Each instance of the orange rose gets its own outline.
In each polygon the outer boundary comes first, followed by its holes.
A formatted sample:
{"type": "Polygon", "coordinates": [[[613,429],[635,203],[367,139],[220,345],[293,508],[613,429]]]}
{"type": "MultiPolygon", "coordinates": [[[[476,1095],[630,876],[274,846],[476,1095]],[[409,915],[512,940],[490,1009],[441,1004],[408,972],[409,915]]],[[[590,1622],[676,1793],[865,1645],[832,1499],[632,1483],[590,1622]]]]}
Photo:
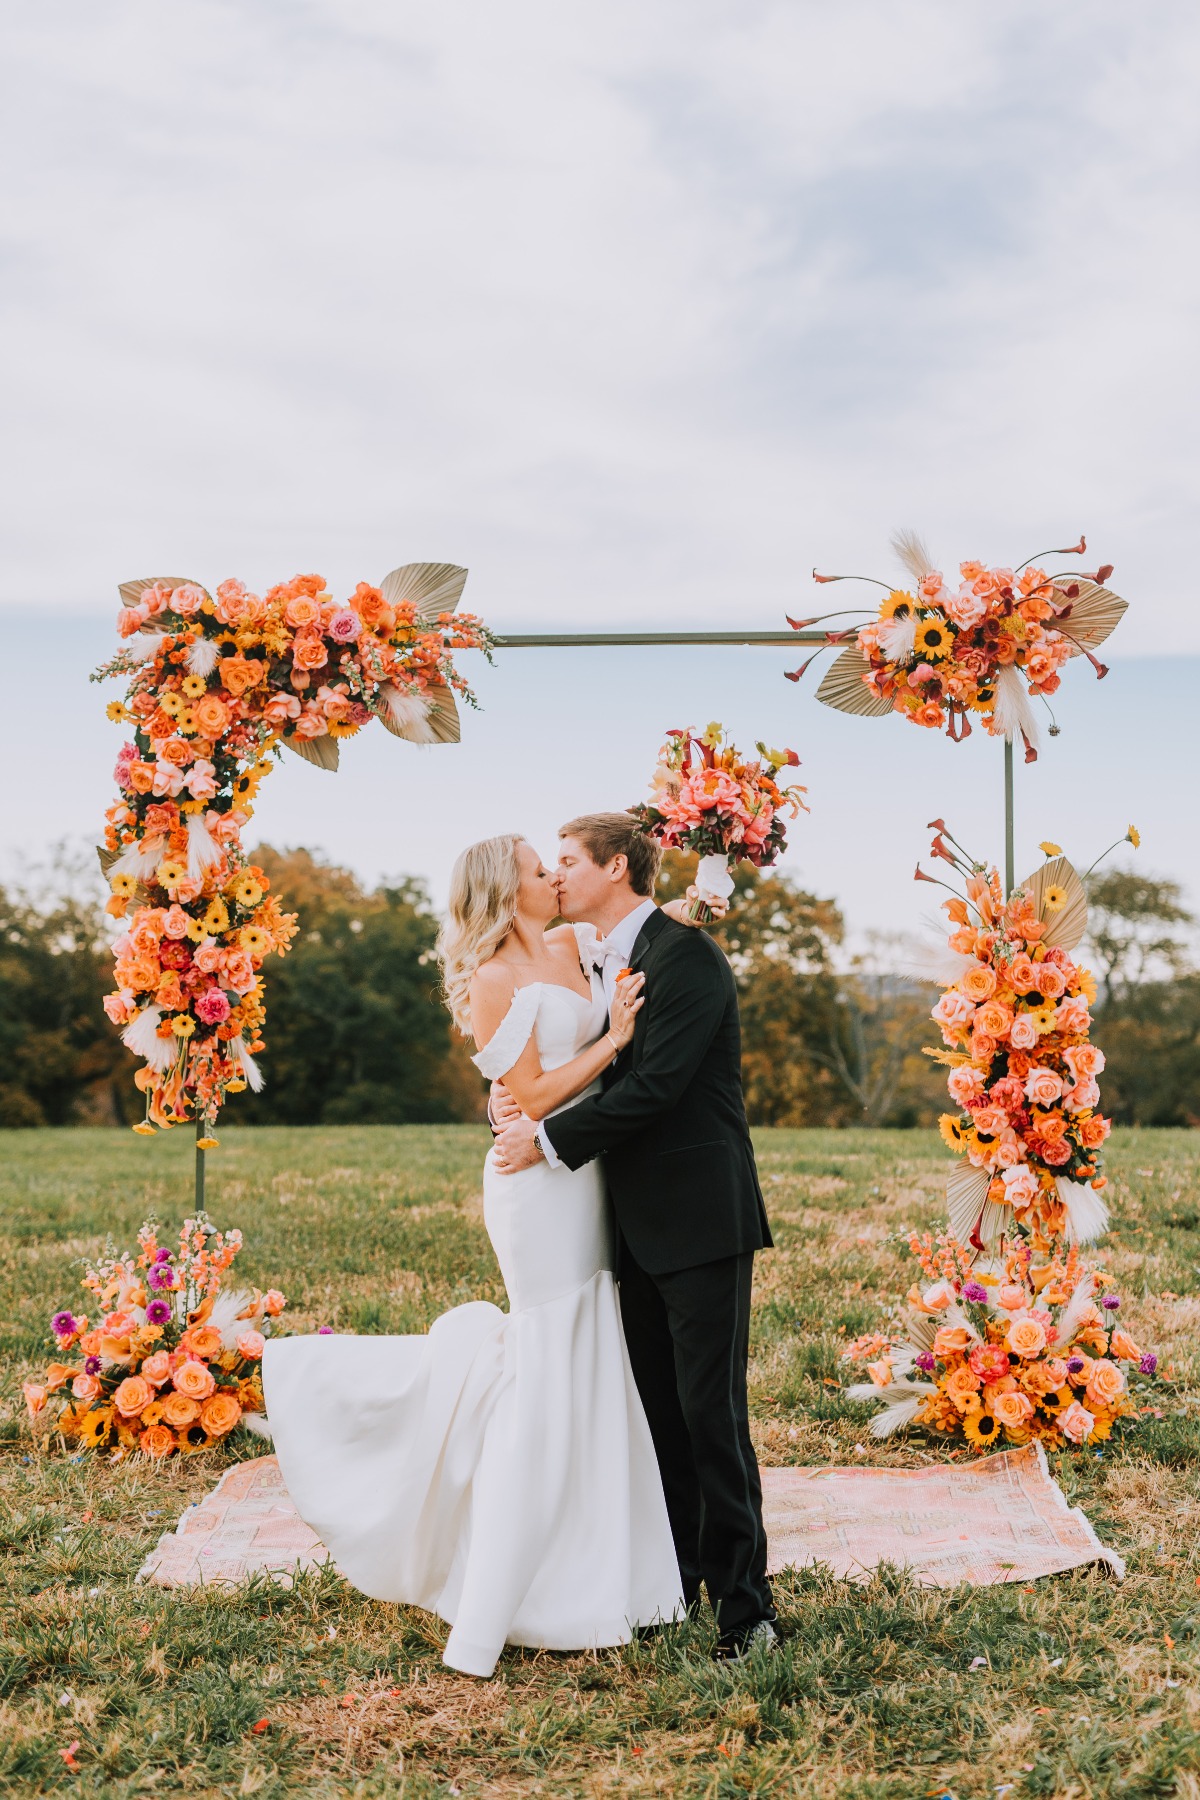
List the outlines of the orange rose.
{"type": "Polygon", "coordinates": [[[259,660],[245,657],[239,653],[222,660],[219,666],[223,685],[236,698],[265,679],[265,665],[259,660]]]}
{"type": "Polygon", "coordinates": [[[200,1413],[200,1423],[208,1434],[213,1437],[224,1436],[237,1425],[242,1415],[242,1408],[233,1394],[226,1390],[215,1394],[205,1403],[200,1413]]]}
{"type": "Polygon", "coordinates": [[[1111,1122],[1106,1118],[1095,1116],[1080,1122],[1079,1136],[1084,1148],[1093,1149],[1100,1147],[1108,1137],[1111,1130],[1111,1122]]]}
{"type": "Polygon", "coordinates": [[[169,1392],[161,1404],[161,1416],[165,1423],[181,1431],[194,1422],[200,1416],[200,1406],[198,1402],[181,1393],[169,1392]]]}
{"type": "Polygon", "coordinates": [[[359,615],[368,629],[384,637],[395,625],[395,614],[379,590],[360,583],[356,592],[349,600],[349,604],[359,615]]]}
{"type": "Polygon", "coordinates": [[[303,632],[293,641],[293,663],[296,668],[302,670],[313,670],[324,666],[328,660],[328,654],[325,644],[320,637],[303,632]]]}
{"type": "Polygon", "coordinates": [[[25,1381],[22,1389],[30,1421],[36,1420],[45,1409],[48,1398],[47,1388],[42,1384],[25,1381]]]}
{"type": "Polygon", "coordinates": [[[163,974],[157,986],[155,997],[157,1004],[166,1011],[179,1011],[185,1008],[186,1001],[177,971],[169,970],[163,974]]]}
{"type": "Polygon", "coordinates": [[[1045,1329],[1039,1321],[1029,1317],[1013,1320],[1009,1327],[1007,1338],[1007,1347],[1012,1353],[1025,1358],[1032,1358],[1040,1354],[1047,1344],[1045,1329]]]}
{"type": "Polygon", "coordinates": [[[198,1401],[206,1400],[215,1390],[215,1380],[209,1369],[201,1362],[189,1359],[181,1364],[174,1372],[172,1378],[173,1386],[178,1392],[198,1401]]]}
{"type": "Polygon", "coordinates": [[[1118,1328],[1113,1331],[1111,1339],[1111,1355],[1123,1360],[1139,1361],[1142,1353],[1132,1338],[1122,1328],[1118,1328]]]}
{"type": "Polygon", "coordinates": [[[987,1001],[994,994],[997,984],[996,977],[993,970],[982,964],[967,970],[959,984],[962,992],[977,1005],[987,1001]]]}
{"type": "Polygon", "coordinates": [[[230,717],[228,710],[216,694],[206,694],[197,703],[194,710],[197,726],[206,738],[215,740],[223,734],[229,725],[230,717]]]}
{"type": "Polygon", "coordinates": [[[1115,1405],[1126,1391],[1126,1376],[1115,1363],[1103,1358],[1093,1362],[1084,1394],[1085,1403],[1093,1410],[1107,1409],[1115,1405]]]}
{"type": "Polygon", "coordinates": [[[962,1413],[968,1410],[980,1387],[980,1380],[968,1365],[962,1365],[952,1373],[945,1383],[944,1390],[945,1394],[962,1413]]]}
{"type": "Polygon", "coordinates": [[[936,1333],[932,1347],[934,1355],[940,1359],[944,1359],[955,1354],[965,1353],[971,1340],[967,1328],[958,1326],[942,1326],[936,1333]]]}
{"type": "Polygon", "coordinates": [[[180,1349],[202,1360],[207,1360],[218,1354],[221,1348],[221,1333],[218,1329],[209,1325],[192,1326],[183,1335],[180,1341],[180,1349]]]}
{"type": "Polygon", "coordinates": [[[140,758],[129,765],[126,785],[136,793],[147,794],[152,790],[154,778],[154,765],[140,758]]]}
{"type": "Polygon", "coordinates": [[[116,1389],[113,1398],[117,1411],[125,1418],[137,1416],[154,1398],[154,1392],[149,1382],[139,1375],[134,1375],[125,1378],[116,1389]]]}
{"type": "Polygon", "coordinates": [[[1010,1430],[1018,1430],[1027,1424],[1034,1414],[1034,1404],[1027,1394],[1016,1390],[997,1394],[991,1403],[991,1413],[1003,1427],[1010,1430]]]}
{"type": "Polygon", "coordinates": [[[146,1428],[141,1434],[139,1440],[139,1448],[144,1455],[156,1459],[164,1458],[174,1452],[177,1447],[175,1436],[164,1425],[156,1424],[146,1428]]]}
{"type": "Polygon", "coordinates": [[[982,1006],[976,1016],[975,1025],[977,1031],[996,1039],[1002,1039],[1012,1025],[1013,1017],[1012,1010],[997,1000],[992,1000],[982,1006]]]}
{"type": "Polygon", "coordinates": [[[177,737],[171,737],[157,746],[159,759],[183,768],[192,760],[193,754],[192,749],[186,741],[177,737]]]}

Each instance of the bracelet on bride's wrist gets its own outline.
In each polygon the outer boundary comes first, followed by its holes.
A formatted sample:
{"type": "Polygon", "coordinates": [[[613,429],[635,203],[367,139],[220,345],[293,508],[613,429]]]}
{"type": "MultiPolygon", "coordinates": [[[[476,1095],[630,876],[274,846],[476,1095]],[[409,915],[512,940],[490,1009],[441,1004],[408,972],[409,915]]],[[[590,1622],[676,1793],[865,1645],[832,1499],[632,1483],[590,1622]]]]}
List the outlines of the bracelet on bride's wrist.
{"type": "Polygon", "coordinates": [[[607,1031],[606,1035],[609,1041],[613,1045],[614,1053],[614,1058],[621,1053],[622,1046],[616,1040],[611,1031],[607,1031]]]}

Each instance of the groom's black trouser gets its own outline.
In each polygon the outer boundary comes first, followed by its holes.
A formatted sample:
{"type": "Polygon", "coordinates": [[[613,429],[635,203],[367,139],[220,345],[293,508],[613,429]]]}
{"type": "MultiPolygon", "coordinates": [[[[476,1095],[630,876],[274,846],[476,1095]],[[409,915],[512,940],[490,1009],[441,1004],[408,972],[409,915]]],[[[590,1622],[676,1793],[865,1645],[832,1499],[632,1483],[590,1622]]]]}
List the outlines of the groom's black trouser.
{"type": "Polygon", "coordinates": [[[622,1241],[618,1264],[622,1320],[633,1372],[648,1420],[661,1473],[686,1603],[697,1601],[703,1580],[722,1632],[774,1613],[767,1576],[767,1541],[762,1519],[761,1481],[749,1431],[746,1385],[753,1258],[750,1253],[663,1275],[643,1271],[622,1241]]]}

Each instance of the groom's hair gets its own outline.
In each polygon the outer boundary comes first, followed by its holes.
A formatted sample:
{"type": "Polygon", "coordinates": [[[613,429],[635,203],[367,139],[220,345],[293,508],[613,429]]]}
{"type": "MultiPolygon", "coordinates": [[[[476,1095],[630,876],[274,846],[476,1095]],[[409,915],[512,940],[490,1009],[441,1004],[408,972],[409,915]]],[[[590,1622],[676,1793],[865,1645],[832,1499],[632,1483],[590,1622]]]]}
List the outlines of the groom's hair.
{"type": "Polygon", "coordinates": [[[660,844],[640,829],[627,813],[605,812],[583,815],[567,822],[559,830],[559,839],[569,836],[579,840],[597,867],[604,867],[619,854],[627,859],[628,878],[634,893],[646,897],[652,897],[662,855],[660,844]]]}

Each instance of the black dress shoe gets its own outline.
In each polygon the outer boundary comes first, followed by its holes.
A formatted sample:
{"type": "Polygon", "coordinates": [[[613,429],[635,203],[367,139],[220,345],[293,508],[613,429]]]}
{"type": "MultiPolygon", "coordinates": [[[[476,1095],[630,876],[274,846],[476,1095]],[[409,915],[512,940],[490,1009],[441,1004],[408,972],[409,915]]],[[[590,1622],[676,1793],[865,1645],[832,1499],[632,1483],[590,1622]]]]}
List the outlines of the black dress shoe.
{"type": "Polygon", "coordinates": [[[757,1654],[771,1654],[778,1648],[779,1640],[772,1620],[766,1616],[720,1634],[711,1654],[714,1661],[739,1663],[757,1654]]]}

